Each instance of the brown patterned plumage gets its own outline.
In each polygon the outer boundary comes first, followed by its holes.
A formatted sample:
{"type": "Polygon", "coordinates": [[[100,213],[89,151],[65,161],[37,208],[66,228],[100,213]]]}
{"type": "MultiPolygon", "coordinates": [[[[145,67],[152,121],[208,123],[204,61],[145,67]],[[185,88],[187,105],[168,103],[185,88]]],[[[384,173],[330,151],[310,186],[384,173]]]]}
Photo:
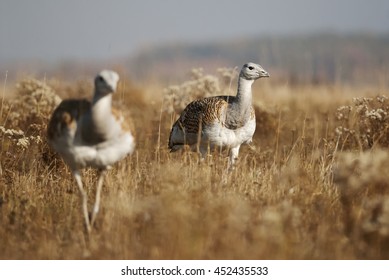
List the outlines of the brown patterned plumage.
{"type": "MultiPolygon", "coordinates": [[[[201,128],[211,124],[218,123],[225,127],[229,129],[237,129],[245,125],[243,122],[239,122],[234,125],[226,123],[225,118],[225,112],[229,104],[235,100],[235,96],[215,96],[193,101],[187,106],[181,114],[179,118],[173,126],[178,126],[187,133],[198,133],[201,128]]],[[[184,142],[179,143],[172,141],[172,130],[170,134],[169,141],[169,148],[172,149],[174,145],[180,144],[184,144],[184,142]]],[[[255,119],[255,112],[253,107],[251,105],[250,119],[255,119]]],[[[189,145],[196,143],[185,143],[189,145]]]]}
{"type": "Polygon", "coordinates": [[[113,108],[112,109],[112,115],[116,118],[117,122],[121,124],[121,126],[122,130],[132,134],[135,139],[136,137],[136,132],[134,123],[132,118],[121,111],[117,109],[113,108]]]}
{"type": "Polygon", "coordinates": [[[63,134],[66,129],[72,130],[76,130],[77,122],[82,114],[83,115],[86,111],[90,110],[91,102],[85,99],[70,99],[66,100],[63,100],[53,112],[47,128],[47,136],[49,140],[54,141],[63,134]]]}

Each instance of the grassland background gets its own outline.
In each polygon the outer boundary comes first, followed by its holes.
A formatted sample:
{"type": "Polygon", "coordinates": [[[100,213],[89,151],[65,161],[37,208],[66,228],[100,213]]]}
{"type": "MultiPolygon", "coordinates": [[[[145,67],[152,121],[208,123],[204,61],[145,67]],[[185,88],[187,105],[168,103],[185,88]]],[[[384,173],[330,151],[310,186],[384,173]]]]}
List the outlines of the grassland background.
{"type": "MultiPolygon", "coordinates": [[[[215,152],[200,164],[195,153],[169,153],[167,143],[171,125],[178,115],[164,111],[166,105],[163,101],[164,86],[153,84],[134,85],[123,72],[118,92],[114,97],[116,106],[132,116],[136,131],[137,147],[134,154],[118,164],[109,172],[103,188],[102,205],[94,231],[90,237],[85,234],[77,189],[68,169],[49,148],[45,139],[45,127],[57,97],[91,97],[92,83],[88,80],[69,83],[61,80],[20,80],[14,83],[2,81],[0,174],[0,259],[289,259],[385,259],[389,257],[389,175],[387,168],[389,161],[388,145],[389,103],[385,97],[389,95],[386,82],[357,87],[344,84],[292,84],[261,79],[254,86],[254,100],[257,116],[257,129],[252,147],[242,147],[238,166],[232,173],[226,173],[227,154],[215,152]]],[[[93,201],[96,177],[94,170],[85,170],[83,179],[93,201]]],[[[226,86],[222,89],[231,94],[226,86]]]]}

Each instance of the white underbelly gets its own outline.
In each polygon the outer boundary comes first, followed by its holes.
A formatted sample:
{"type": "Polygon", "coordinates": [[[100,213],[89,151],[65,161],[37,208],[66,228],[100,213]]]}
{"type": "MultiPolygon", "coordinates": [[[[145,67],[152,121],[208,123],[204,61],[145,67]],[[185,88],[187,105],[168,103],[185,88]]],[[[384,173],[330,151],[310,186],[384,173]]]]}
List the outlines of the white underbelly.
{"type": "Polygon", "coordinates": [[[256,121],[254,119],[247,122],[243,127],[233,130],[220,125],[221,124],[216,124],[209,126],[204,129],[203,137],[203,141],[208,142],[213,146],[220,146],[235,147],[245,143],[250,143],[254,134],[256,126],[256,121]]]}
{"type": "Polygon", "coordinates": [[[54,147],[61,155],[70,167],[73,170],[86,167],[103,168],[112,165],[123,158],[127,155],[132,153],[135,147],[135,142],[133,137],[130,133],[126,133],[115,139],[101,143],[97,145],[91,145],[75,144],[61,146],[57,145],[53,145],[54,147]]]}

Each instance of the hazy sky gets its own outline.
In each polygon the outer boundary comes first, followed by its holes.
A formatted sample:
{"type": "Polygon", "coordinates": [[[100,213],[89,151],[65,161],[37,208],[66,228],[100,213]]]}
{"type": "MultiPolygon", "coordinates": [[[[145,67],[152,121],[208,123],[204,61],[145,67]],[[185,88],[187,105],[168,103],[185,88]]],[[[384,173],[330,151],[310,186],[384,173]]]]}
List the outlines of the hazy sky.
{"type": "Polygon", "coordinates": [[[389,32],[389,0],[237,0],[231,1],[193,0],[189,1],[179,0],[141,0],[137,1],[117,0],[0,0],[0,61],[31,59],[43,59],[53,62],[69,59],[91,59],[116,57],[130,54],[134,51],[147,46],[173,42],[195,42],[270,34],[286,34],[323,31],[327,30],[339,32],[357,31],[380,32],[389,32]]]}

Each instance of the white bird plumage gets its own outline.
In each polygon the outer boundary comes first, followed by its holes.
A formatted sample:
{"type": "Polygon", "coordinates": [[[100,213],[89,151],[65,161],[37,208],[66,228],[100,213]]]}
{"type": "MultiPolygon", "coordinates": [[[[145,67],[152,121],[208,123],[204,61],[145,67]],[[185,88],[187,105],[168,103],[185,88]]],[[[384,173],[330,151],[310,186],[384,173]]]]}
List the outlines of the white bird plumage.
{"type": "Polygon", "coordinates": [[[229,168],[232,168],[236,162],[241,144],[250,143],[254,134],[256,126],[255,113],[252,103],[252,85],[257,78],[265,77],[269,77],[268,72],[263,69],[260,65],[253,63],[248,63],[243,65],[239,76],[237,93],[236,96],[217,96],[205,98],[193,101],[186,107],[172,127],[168,145],[172,152],[182,149],[186,145],[190,146],[192,150],[197,151],[204,157],[208,151],[208,148],[212,149],[216,147],[229,148],[229,168]]]}
{"type": "Polygon", "coordinates": [[[74,176],[81,195],[82,203],[82,209],[88,234],[91,231],[99,209],[101,191],[105,174],[105,170],[109,168],[114,164],[133,152],[135,147],[135,142],[133,133],[119,112],[112,109],[112,95],[116,90],[119,76],[116,72],[108,70],[104,70],[95,77],[95,89],[92,102],[82,99],[69,99],[62,101],[54,111],[49,122],[47,134],[49,143],[59,154],[70,168],[74,176]],[[96,196],[91,218],[88,216],[87,195],[82,183],[80,170],[87,167],[97,168],[100,173],[97,185],[96,196]]]}

